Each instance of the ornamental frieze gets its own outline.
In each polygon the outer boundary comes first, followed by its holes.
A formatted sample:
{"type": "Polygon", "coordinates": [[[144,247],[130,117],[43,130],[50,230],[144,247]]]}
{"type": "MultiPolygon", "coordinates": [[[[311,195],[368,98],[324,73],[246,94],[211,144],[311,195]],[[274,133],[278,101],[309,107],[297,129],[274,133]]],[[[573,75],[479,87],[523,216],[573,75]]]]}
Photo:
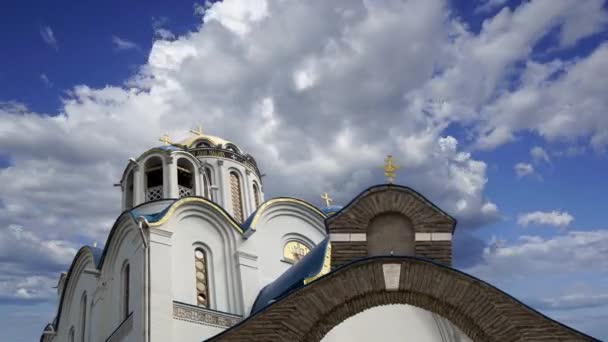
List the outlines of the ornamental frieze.
{"type": "Polygon", "coordinates": [[[173,318],[200,324],[224,328],[229,328],[237,324],[241,319],[241,317],[211,310],[182,303],[173,302],[173,318]]]}

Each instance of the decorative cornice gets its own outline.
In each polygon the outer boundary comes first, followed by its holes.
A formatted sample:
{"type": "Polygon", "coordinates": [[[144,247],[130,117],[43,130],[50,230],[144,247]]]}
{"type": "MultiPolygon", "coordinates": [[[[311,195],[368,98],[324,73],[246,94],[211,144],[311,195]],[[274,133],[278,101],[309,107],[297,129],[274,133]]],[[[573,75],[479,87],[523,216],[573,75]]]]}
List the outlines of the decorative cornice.
{"type": "Polygon", "coordinates": [[[198,324],[212,326],[222,328],[229,328],[240,322],[242,318],[241,316],[216,311],[208,309],[174,301],[173,304],[173,318],[180,320],[198,324]]]}

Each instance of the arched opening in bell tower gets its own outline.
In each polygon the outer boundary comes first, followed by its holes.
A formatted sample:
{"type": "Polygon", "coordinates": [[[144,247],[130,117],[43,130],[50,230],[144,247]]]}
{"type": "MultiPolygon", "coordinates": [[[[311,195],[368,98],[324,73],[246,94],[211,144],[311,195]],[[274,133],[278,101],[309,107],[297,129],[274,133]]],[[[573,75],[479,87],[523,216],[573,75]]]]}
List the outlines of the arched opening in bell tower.
{"type": "Polygon", "coordinates": [[[145,170],[146,178],[145,176],[146,201],[150,201],[159,200],[163,198],[163,160],[157,156],[153,156],[148,159],[145,163],[145,170]]]}
{"type": "Polygon", "coordinates": [[[177,176],[178,184],[179,198],[195,195],[195,187],[196,183],[195,176],[195,166],[190,161],[185,158],[180,158],[177,162],[177,176]]]}

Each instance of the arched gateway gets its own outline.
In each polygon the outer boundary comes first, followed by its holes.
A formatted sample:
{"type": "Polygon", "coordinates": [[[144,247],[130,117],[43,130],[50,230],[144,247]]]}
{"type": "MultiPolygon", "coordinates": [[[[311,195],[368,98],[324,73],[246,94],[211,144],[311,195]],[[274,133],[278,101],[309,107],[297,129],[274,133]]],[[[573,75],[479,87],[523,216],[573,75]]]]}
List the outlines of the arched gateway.
{"type": "MultiPolygon", "coordinates": [[[[326,220],[326,226],[330,239],[325,256],[331,266],[331,272],[309,283],[304,276],[298,278],[297,273],[305,274],[306,265],[323,260],[322,253],[314,250],[301,261],[300,270],[290,271],[261,292],[252,311],[253,315],[236,326],[214,337],[209,341],[321,341],[328,332],[349,318],[368,309],[391,304],[406,304],[427,310],[449,321],[448,325],[464,334],[465,340],[482,341],[593,341],[594,339],[550,319],[489,284],[450,267],[451,261],[451,239],[456,221],[410,188],[391,185],[381,185],[366,190],[340,211],[326,220]],[[393,247],[386,240],[401,241],[406,245],[393,247]],[[297,284],[303,277],[302,285],[297,284]]],[[[416,341],[415,333],[410,336],[398,336],[405,341],[416,341]]],[[[460,341],[442,337],[439,341],[460,341]]]]}

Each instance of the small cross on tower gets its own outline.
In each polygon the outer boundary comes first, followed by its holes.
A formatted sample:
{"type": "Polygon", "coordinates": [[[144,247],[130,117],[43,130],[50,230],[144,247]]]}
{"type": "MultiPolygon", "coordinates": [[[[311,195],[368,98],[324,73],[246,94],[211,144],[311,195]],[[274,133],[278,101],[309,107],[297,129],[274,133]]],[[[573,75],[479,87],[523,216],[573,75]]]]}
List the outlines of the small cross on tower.
{"type": "Polygon", "coordinates": [[[388,155],[385,159],[385,165],[382,166],[384,170],[384,174],[386,178],[388,183],[391,184],[394,182],[395,176],[395,171],[399,169],[401,167],[395,164],[394,165],[394,160],[392,156],[393,155],[388,155]]]}
{"type": "Polygon", "coordinates": [[[321,197],[325,202],[326,203],[326,207],[329,207],[331,203],[334,200],[330,198],[327,192],[325,192],[321,197]]]}
{"type": "Polygon", "coordinates": [[[190,132],[197,135],[203,135],[202,127],[203,126],[199,125],[198,124],[197,129],[191,129],[190,132]]]}
{"type": "Polygon", "coordinates": [[[169,145],[172,144],[169,138],[168,134],[165,134],[159,138],[159,141],[163,142],[165,145],[169,145]]]}

